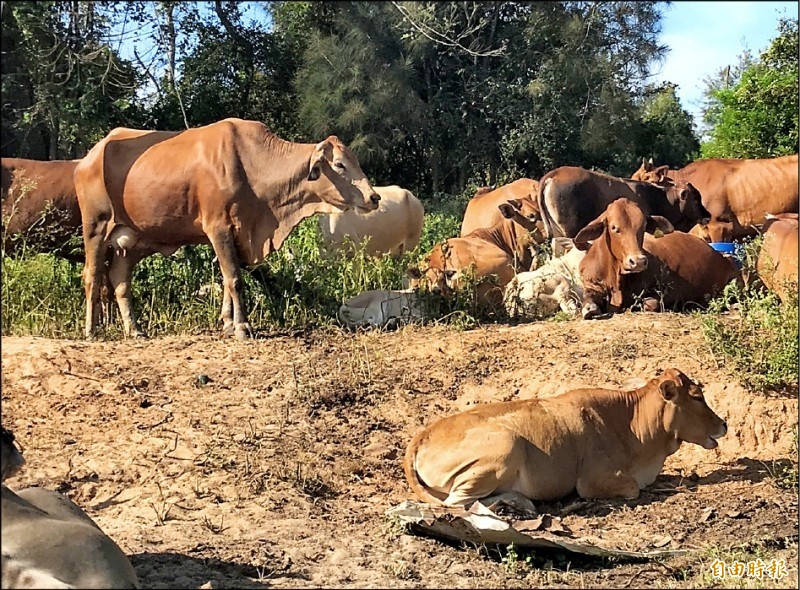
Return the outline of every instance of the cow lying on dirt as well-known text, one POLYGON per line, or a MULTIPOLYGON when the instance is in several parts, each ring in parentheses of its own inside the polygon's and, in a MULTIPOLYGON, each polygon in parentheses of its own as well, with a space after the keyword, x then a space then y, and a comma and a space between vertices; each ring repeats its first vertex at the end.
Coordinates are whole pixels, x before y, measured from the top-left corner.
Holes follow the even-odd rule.
POLYGON ((519 494, 533 500, 556 500, 576 490, 582 498, 637 498, 641 489, 655 481, 667 457, 677 451, 683 441, 714 450, 727 431, 727 424, 709 408, 703 397, 702 386, 676 369, 670 369, 640 388, 625 392, 600 389, 580 389, 550 398, 486 404, 436 421, 414 437, 407 448, 404 464, 406 477, 417 498, 424 502, 466 506, 479 499, 502 493, 519 494))
POLYGON ((417 301, 412 289, 405 290, 373 290, 364 292, 344 302, 338 311, 338 319, 344 325, 351 328, 380 328, 398 325, 420 320, 424 317, 422 307, 417 301))
POLYGON ((553 257, 535 270, 517 274, 507 286, 504 299, 507 312, 510 318, 540 318, 550 316, 560 310, 573 316, 577 313, 583 298, 583 289, 579 266, 587 252, 575 248, 572 239, 560 237, 553 239, 553 257))
MULTIPOLYGON (((130 562, 116 544, 76 505, 67 496, 41 488, 28 488, 15 493, 4 485, 0 490, 2 497, 2 588, 138 588, 138 581, 130 562)), ((3 482, 21 468, 25 461, 14 443, 13 434, 3 428, 0 438, 0 456, 3 482)))
POLYGON ((712 298, 721 293, 726 284, 740 276, 734 264, 697 237, 681 232, 673 232, 670 223, 660 216, 646 216, 638 206, 627 199, 621 198, 612 202, 603 214, 579 232, 575 239, 576 247, 589 250, 579 266, 585 292, 581 315, 586 319, 596 318, 606 312, 615 313, 632 305, 635 297, 641 297, 644 310, 674 309, 689 303, 704 305, 712 298), (658 239, 652 235, 657 229, 666 234, 658 239))
POLYGON ((478 303, 491 309, 502 307, 504 289, 518 271, 529 269, 533 261, 532 246, 542 241, 543 237, 538 231, 537 224, 539 219, 534 202, 526 198, 507 201, 498 207, 503 217, 502 221, 490 228, 478 229, 466 236, 448 239, 445 243, 436 245, 427 256, 422 268, 412 267, 408 269, 411 287, 416 288, 424 285, 433 292, 440 292, 447 297, 465 285, 467 277, 471 276, 477 283, 476 292, 478 303))

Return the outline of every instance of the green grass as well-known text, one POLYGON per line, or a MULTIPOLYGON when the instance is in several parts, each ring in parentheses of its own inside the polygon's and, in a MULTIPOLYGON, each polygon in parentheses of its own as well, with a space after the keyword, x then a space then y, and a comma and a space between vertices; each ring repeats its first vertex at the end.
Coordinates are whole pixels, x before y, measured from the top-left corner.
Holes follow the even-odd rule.
MULTIPOLYGON (((787 301, 781 302, 775 294, 764 289, 753 280, 743 285, 729 284, 722 295, 710 303, 707 311, 701 314, 704 334, 712 350, 744 386, 753 391, 795 391, 798 378, 798 305, 796 289, 787 301), (725 314, 731 308, 733 313, 725 314)), ((744 274, 752 276, 760 240, 756 240, 745 246, 744 274)))

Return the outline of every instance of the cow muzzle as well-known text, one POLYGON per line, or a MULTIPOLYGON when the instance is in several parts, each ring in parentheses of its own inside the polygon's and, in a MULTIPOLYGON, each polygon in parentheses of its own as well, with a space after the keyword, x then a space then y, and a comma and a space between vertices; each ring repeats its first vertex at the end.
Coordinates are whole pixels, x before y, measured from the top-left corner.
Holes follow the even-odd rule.
POLYGON ((623 274, 629 274, 636 273, 644 271, 648 265, 648 260, 646 256, 642 255, 635 256, 630 256, 626 257, 623 267, 623 274))
POLYGON ((719 429, 714 433, 709 435, 706 441, 700 445, 704 448, 710 450, 714 449, 718 447, 717 439, 724 437, 727 433, 727 423, 722 420, 719 429))

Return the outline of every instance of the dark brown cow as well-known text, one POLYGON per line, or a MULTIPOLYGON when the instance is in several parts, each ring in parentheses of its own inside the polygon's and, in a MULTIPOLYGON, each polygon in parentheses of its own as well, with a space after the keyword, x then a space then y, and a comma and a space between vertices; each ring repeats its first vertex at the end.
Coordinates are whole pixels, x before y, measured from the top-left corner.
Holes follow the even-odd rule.
POLYGON ((765 286, 777 293, 781 300, 785 302, 792 297, 797 297, 798 289, 798 213, 785 213, 776 216, 768 215, 765 223, 762 228, 763 234, 763 239, 756 266, 758 274, 765 286))
POLYGON ((543 236, 537 233, 536 223, 530 219, 534 206, 530 198, 505 202, 499 206, 503 220, 491 228, 481 228, 464 237, 452 238, 441 244, 436 245, 426 258, 424 269, 409 268, 411 286, 415 288, 424 283, 431 290, 448 296, 463 285, 468 273, 474 272, 473 278, 478 281, 476 293, 479 302, 492 308, 498 308, 502 304, 504 289, 519 270, 528 270, 533 259, 530 246, 543 236), (496 285, 489 281, 490 277, 496 277, 496 285))
POLYGON ((648 183, 618 178, 578 167, 564 166, 549 172, 540 180, 539 205, 548 238, 561 237, 574 238, 582 228, 602 214, 608 205, 617 198, 624 197, 638 204, 646 215, 658 215, 667 219, 675 228, 685 231, 710 215, 702 206, 700 196, 691 184, 681 184, 664 188, 648 183))
MULTIPOLYGON (((462 223, 460 236, 463 237, 480 228, 491 228, 504 219, 498 207, 502 204, 511 200, 527 198, 533 199, 534 203, 536 219, 539 219, 537 198, 539 185, 538 181, 527 178, 522 178, 493 190, 486 187, 478 190, 473 198, 468 202, 462 223)), ((539 229, 542 233, 544 229, 542 225, 539 229)))
POLYGON ((10 255, 19 243, 30 237, 28 244, 41 251, 50 252, 75 262, 84 260, 82 252, 74 253, 67 245, 70 238, 80 235, 81 219, 73 178, 74 170, 80 160, 64 160, 42 161, 17 158, 1 158, 0 163, 2 182, 2 239, 5 252, 10 255))
POLYGON ((645 214, 638 205, 627 199, 618 199, 611 203, 602 215, 583 229, 575 239, 575 246, 588 251, 580 266, 584 289, 583 318, 590 319, 606 312, 615 313, 634 304, 634 297, 641 297, 645 309, 652 311, 662 308, 675 308, 688 303, 703 305, 721 292, 725 285, 739 275, 732 263, 702 240, 684 232, 672 232, 671 224, 664 218, 645 214), (650 235, 657 229, 666 234, 659 238, 650 235))
POLYGON ((667 166, 655 166, 652 161, 644 161, 632 178, 664 186, 676 182, 691 182, 700 192, 704 206, 709 212, 708 233, 710 241, 725 242, 756 233, 755 229, 749 226, 765 223, 767 213, 773 214, 798 212, 798 155, 791 155, 769 159, 714 159, 698 160, 678 170, 669 170, 667 166))
POLYGON ((86 261, 84 275, 87 303, 85 332, 91 338, 97 323, 97 303, 106 247, 112 245, 114 252, 109 273, 127 335, 143 335, 132 315, 130 283, 133 266, 142 258, 158 251, 168 256, 184 244, 211 244, 220 263, 224 292, 221 317, 225 333, 245 338, 252 334, 242 300, 243 283, 239 264, 256 264, 280 247, 293 228, 310 215, 353 209, 375 211, 380 200, 364 174, 355 155, 334 135, 315 145, 286 142, 273 134, 262 123, 230 118, 207 126, 176 132, 116 129, 94 146, 75 170, 75 184, 82 215, 86 261))

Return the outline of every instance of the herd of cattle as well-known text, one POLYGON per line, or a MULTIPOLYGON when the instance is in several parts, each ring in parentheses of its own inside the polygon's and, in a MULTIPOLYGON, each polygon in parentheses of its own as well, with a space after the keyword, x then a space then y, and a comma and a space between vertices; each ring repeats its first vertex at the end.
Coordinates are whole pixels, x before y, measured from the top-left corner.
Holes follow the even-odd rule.
MULTIPOLYGON (((740 274, 736 264, 710 247, 707 242, 729 242, 761 231, 766 234, 759 269, 762 281, 783 296, 797 276, 798 159, 797 155, 761 160, 701 160, 675 171, 646 160, 629 180, 565 165, 536 180, 523 178, 496 189, 480 189, 466 207, 460 235, 435 246, 419 267, 408 268, 410 290, 367 292, 345 303, 338 317, 345 323, 384 325, 398 313, 414 318, 424 313, 412 292, 421 287, 449 296, 469 279, 476 281, 477 302, 489 308, 504 306, 512 317, 546 315, 559 309, 591 318, 628 308, 635 302, 650 310, 705 304, 740 274), (549 262, 536 255, 536 247, 549 239, 555 255, 549 262)), ((242 300, 241 265, 253 265, 278 248, 302 219, 319 213, 320 228, 328 247, 341 247, 347 237, 355 243, 366 241, 366 254, 397 256, 418 246, 425 208, 413 194, 399 186, 371 187, 354 154, 334 135, 317 145, 292 143, 279 139, 258 122, 228 119, 179 133, 116 128, 81 160, 44 162, 2 158, 3 236, 7 254, 14 248, 14 238, 38 227, 47 247, 70 256, 63 245, 83 227, 87 338, 95 333, 100 313, 99 298, 104 287, 115 294, 126 336, 143 336, 131 309, 131 275, 136 262, 156 252, 169 255, 185 244, 211 243, 223 276, 223 332, 245 338, 252 334, 242 300)))
MULTIPOLYGON (((418 246, 425 210, 413 194, 397 186, 372 187, 353 153, 334 135, 315 145, 285 142, 257 122, 229 119, 204 127, 178 132, 115 129, 79 161, 48 162, 2 159, 3 237, 6 253, 14 249, 14 237, 40 225, 54 252, 64 253, 65 242, 82 227, 87 338, 97 330, 100 293, 107 284, 115 295, 127 336, 143 335, 131 310, 131 274, 136 263, 154 253, 170 254, 185 244, 212 244, 223 278, 223 331, 244 339, 252 333, 243 304, 241 266, 256 264, 278 249, 301 220, 319 213, 322 234, 332 247, 342 247, 345 235, 357 242, 368 239, 367 253, 399 255, 418 246)), ((353 299, 340 317, 384 317, 386 302, 414 308, 413 289, 421 286, 448 295, 470 276, 478 281, 476 295, 485 305, 505 305, 513 316, 532 307, 581 313, 585 319, 630 307, 636 298, 646 311, 706 302, 740 274, 736 264, 710 246, 760 231, 766 234, 757 269, 763 282, 786 297, 785 280, 797 282, 798 160, 797 155, 767 160, 703 160, 675 172, 646 161, 629 180, 574 167, 561 167, 536 180, 520 179, 498 189, 480 189, 466 208, 460 235, 435 246, 419 267, 409 268, 412 289, 377 298, 370 291, 353 299), (542 262, 536 246, 550 239, 554 257, 542 262)), ((547 399, 488 404, 436 421, 410 440, 403 465, 409 485, 420 500, 458 507, 494 495, 513 504, 560 498, 574 490, 584 498, 634 498, 659 475, 665 460, 685 441, 713 450, 728 425, 707 406, 699 382, 671 368, 632 392, 584 388, 547 399)), ((35 487, 15 492, 2 485, 2 588, 136 588, 139 582, 125 555, 76 504, 61 494, 35 487)), ((15 473, 24 462, 11 433, 3 429, 0 441, 3 480, 15 473)))

